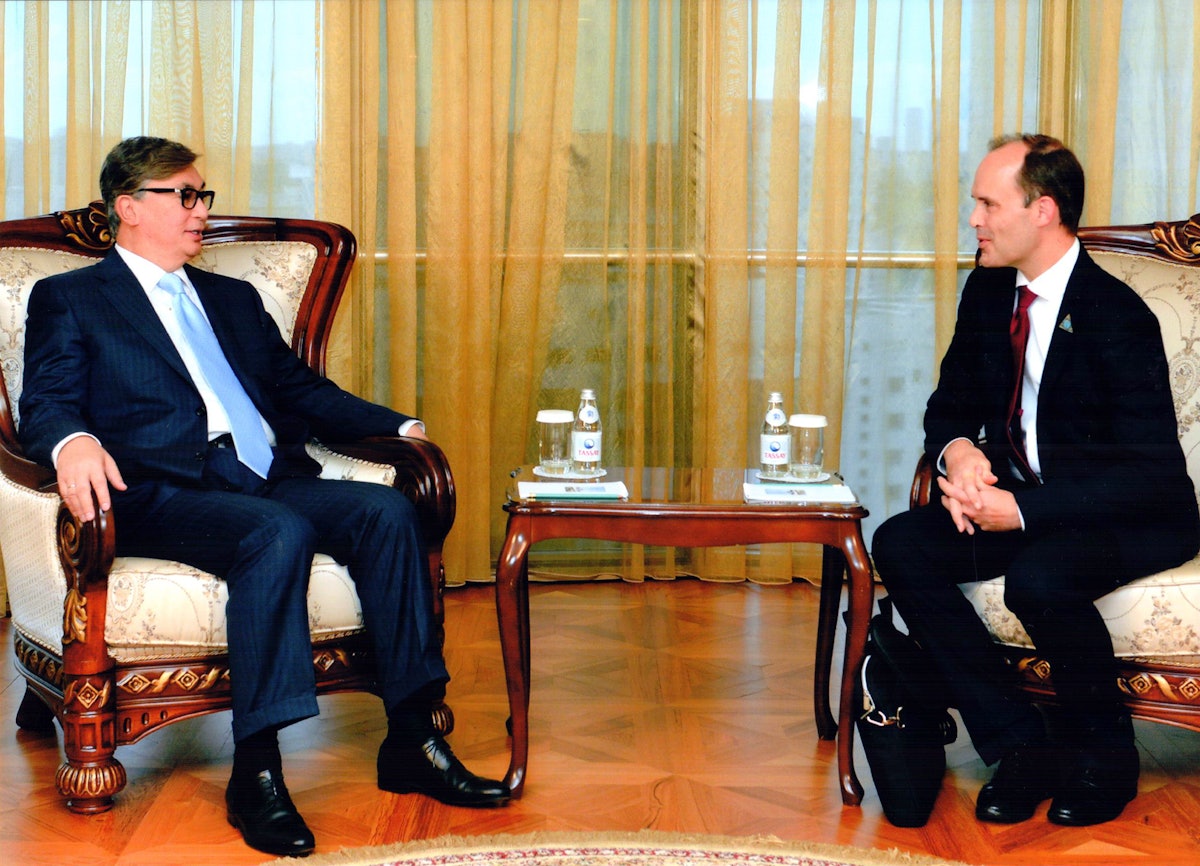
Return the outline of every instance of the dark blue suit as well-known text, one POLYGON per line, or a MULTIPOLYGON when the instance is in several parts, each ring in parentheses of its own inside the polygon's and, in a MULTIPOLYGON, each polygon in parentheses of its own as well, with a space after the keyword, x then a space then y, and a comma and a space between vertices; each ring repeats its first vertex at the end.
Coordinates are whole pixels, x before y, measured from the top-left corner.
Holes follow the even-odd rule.
POLYGON ((326 552, 347 566, 355 581, 378 660, 381 692, 388 707, 448 678, 437 639, 423 549, 412 504, 399 492, 376 484, 318 479, 319 466, 303 451, 308 437, 345 441, 372 435, 394 435, 409 417, 353 396, 310 370, 287 346, 251 284, 188 267, 187 272, 235 373, 276 435, 275 460, 265 483, 238 463, 233 448, 210 447, 205 404, 142 287, 115 251, 96 265, 39 281, 29 295, 20 437, 30 458, 49 465, 55 444, 81 430, 94 435, 114 458, 129 490, 113 492, 118 554, 181 560, 225 578, 229 591, 227 613, 236 741, 266 727, 279 726, 317 713, 305 597, 313 552, 326 552))
POLYGON ((1111 640, 1093 601, 1128 581, 1189 561, 1200 545, 1200 522, 1195 495, 1178 438, 1167 365, 1157 319, 1132 289, 1097 266, 1083 249, 1067 284, 1048 350, 1038 396, 1037 435, 1042 485, 1027 485, 1011 476, 1005 424, 1014 375, 1008 330, 1016 292, 1013 268, 976 268, 964 286, 954 337, 942 363, 939 384, 927 404, 925 452, 932 462, 954 438, 979 439, 1004 487, 1013 491, 1025 523, 1024 531, 959 533, 939 501, 892 517, 875 532, 872 552, 880 577, 910 629, 931 650, 980 755, 989 763, 1041 733, 1041 719, 1015 697, 1002 657, 956 584, 1005 575, 1005 603, 1025 626, 1041 655, 1050 662, 1058 696, 1077 721, 1108 713, 1119 699, 1111 640))

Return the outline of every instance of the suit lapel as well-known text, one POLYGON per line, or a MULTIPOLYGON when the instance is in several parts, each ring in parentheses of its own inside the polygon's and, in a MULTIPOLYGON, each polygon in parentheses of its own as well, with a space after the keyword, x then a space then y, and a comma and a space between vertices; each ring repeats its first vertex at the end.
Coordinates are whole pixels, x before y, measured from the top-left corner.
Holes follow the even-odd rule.
POLYGON ((113 251, 97 267, 97 291, 104 296, 127 321, 132 329, 136 332, 176 370, 190 382, 191 378, 179 354, 161 322, 145 291, 117 252, 113 251))
POLYGON ((1039 396, 1055 385, 1063 370, 1075 339, 1072 318, 1072 313, 1077 307, 1081 294, 1085 289, 1086 278, 1082 275, 1087 268, 1094 266, 1086 251, 1081 247, 1078 259, 1067 282, 1048 349, 1039 390, 1039 396))

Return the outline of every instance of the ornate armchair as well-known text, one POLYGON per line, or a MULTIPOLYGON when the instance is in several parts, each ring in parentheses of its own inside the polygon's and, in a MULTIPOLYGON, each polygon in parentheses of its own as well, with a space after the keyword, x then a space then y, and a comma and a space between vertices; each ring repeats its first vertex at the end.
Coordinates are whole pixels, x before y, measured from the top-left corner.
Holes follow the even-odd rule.
MULTIPOLYGON (((1097 604, 1108 625, 1120 667, 1118 680, 1134 716, 1200 730, 1200 556, 1177 568, 1137 580, 1101 598, 1097 604)), ((1097 263, 1132 286, 1144 298, 1159 320, 1169 365, 1180 439, 1194 483, 1200 484, 1200 312, 1200 217, 1199 213, 1186 221, 1080 229, 1079 238, 1097 263)), ((1003 603, 1003 577, 965 586, 966 593, 997 641, 1004 645, 1022 675, 1023 687, 1040 701, 1054 702, 1052 670, 1037 654, 1027 633, 1003 603)), ((913 506, 930 501, 934 473, 923 457, 918 467, 910 496, 913 506)))
MULTIPOLYGON (((55 717, 63 728, 66 759, 56 775, 57 786, 74 812, 93 813, 108 810, 126 778, 114 750, 174 721, 231 707, 224 617, 226 586, 213 576, 177 562, 114 556, 116 510, 84 525, 74 520, 59 498, 53 472, 24 458, 16 436, 22 379, 25 308, 30 288, 40 277, 80 267, 106 254, 112 243, 103 207, 98 201, 87 208, 0 223, 0 527, 0 543, 8 584, 18 668, 26 680, 26 693, 16 718, 19 727, 52 732, 55 717)), ((303 220, 212 216, 202 253, 192 264, 250 281, 300 358, 322 373, 334 314, 356 256, 355 236, 340 225, 303 220)), ((396 486, 416 503, 425 532, 437 623, 442 624, 442 543, 455 518, 455 486, 443 453, 431 443, 397 437, 350 443, 309 443, 309 451, 323 466, 322 474, 396 486)), ((328 556, 314 558, 308 600, 318 693, 373 689, 372 667, 359 602, 348 572, 328 556)), ((443 704, 435 709, 435 722, 446 733, 454 726, 451 711, 443 704)))

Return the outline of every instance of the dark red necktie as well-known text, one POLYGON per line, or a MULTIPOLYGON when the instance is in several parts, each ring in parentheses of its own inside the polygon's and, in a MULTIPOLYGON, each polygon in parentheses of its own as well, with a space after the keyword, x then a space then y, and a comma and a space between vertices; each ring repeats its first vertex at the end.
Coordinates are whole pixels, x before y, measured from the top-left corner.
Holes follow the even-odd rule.
POLYGON ((1026 285, 1020 285, 1017 305, 1010 323, 1010 337, 1013 355, 1014 385, 1009 403, 1007 431, 1017 467, 1027 481, 1036 481, 1036 476, 1029 465, 1024 446, 1024 439, 1021 432, 1021 398, 1026 349, 1030 332, 1030 323, 1028 309, 1036 296, 1026 285))

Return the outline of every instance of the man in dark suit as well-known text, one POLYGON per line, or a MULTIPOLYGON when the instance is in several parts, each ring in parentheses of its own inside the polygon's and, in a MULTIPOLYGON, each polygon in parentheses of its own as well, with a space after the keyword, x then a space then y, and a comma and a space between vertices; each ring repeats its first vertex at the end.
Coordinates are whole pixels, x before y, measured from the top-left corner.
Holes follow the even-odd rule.
POLYGON ((1050 797, 1049 821, 1078 827, 1112 820, 1136 794, 1139 764, 1130 718, 1120 699, 1111 639, 1093 601, 1130 580, 1186 562, 1200 547, 1200 517, 1178 438, 1166 359, 1156 318, 1132 289, 1097 266, 1076 239, 1084 192, 1083 171, 1073 154, 1054 138, 1031 135, 998 139, 977 170, 972 191, 979 262, 963 289, 956 328, 925 416, 925 452, 939 470, 940 501, 889 518, 874 535, 873 553, 880 577, 914 637, 925 646, 982 759, 999 767, 976 799, 979 820, 1008 823, 1026 820, 1050 797), (1050 667, 1062 714, 1050 730, 1034 706, 1020 698, 1013 674, 957 584, 1005 575, 1005 604, 1019 618, 1050 667), (1028 334, 1024 353, 1013 347, 1023 330, 1028 334))
POLYGON ((251 284, 186 266, 199 251, 212 199, 190 148, 164 139, 141 137, 122 141, 107 156, 99 182, 117 245, 99 264, 39 281, 29 296, 20 436, 29 456, 56 468, 59 487, 71 512, 84 521, 116 505, 117 554, 180 560, 223 577, 229 589, 227 613, 235 751, 227 798, 229 818, 252 847, 278 855, 306 855, 316 844, 285 788, 276 734, 282 727, 317 713, 305 594, 313 553, 324 552, 349 566, 374 646, 389 729, 378 758, 378 785, 386 791, 422 792, 448 804, 498 806, 510 799, 504 784, 470 774, 432 725, 431 704, 449 678, 437 640, 425 558, 414 509, 404 495, 386 486, 317 478, 319 468, 303 450, 309 436, 339 439, 395 434, 426 438, 420 421, 355 397, 312 371, 291 352, 251 284))

